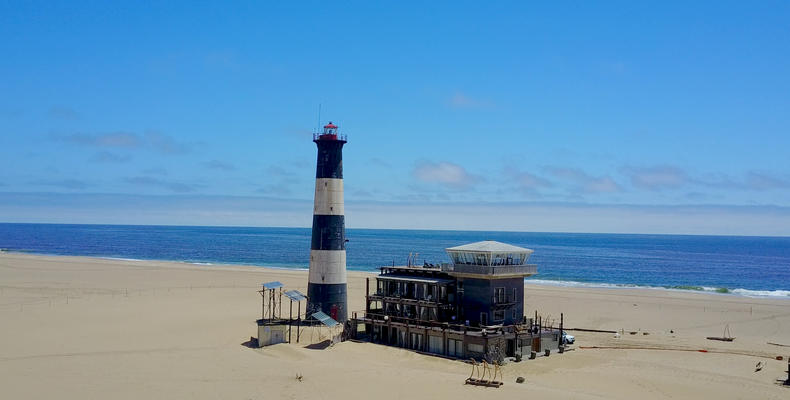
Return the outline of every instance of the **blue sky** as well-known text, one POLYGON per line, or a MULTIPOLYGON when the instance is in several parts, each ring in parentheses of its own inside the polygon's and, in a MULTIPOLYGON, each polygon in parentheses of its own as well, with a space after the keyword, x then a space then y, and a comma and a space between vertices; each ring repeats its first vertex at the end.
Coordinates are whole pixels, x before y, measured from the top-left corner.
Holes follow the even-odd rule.
POLYGON ((790 2, 600 2, 550 4, 450 2, 380 4, 372 2, 281 4, 277 3, 147 4, 4 2, 0 12, 0 221, 287 226, 310 226, 315 157, 311 134, 317 127, 319 103, 323 122, 335 121, 349 138, 344 155, 347 218, 349 227, 790 235, 790 2))

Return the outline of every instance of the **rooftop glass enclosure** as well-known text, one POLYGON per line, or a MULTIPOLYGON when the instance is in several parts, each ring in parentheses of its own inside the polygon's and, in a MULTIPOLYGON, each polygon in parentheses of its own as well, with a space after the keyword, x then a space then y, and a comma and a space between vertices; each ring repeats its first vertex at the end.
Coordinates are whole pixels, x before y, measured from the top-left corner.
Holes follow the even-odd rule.
POLYGON ((445 249, 454 265, 502 266, 514 266, 525 265, 533 250, 527 249, 492 241, 484 241, 445 249))
POLYGON ((524 265, 529 257, 529 253, 493 253, 475 252, 453 251, 447 251, 453 263, 457 265, 472 265, 489 266, 512 265, 524 265))

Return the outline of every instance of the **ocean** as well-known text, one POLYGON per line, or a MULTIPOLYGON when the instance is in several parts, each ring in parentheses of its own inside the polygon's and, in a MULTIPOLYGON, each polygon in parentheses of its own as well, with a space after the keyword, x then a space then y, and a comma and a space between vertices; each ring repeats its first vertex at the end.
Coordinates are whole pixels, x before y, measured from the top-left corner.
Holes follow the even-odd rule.
MULTIPOLYGON (((410 253, 420 263, 449 262, 444 248, 482 240, 495 240, 535 250, 528 263, 538 265, 538 274, 526 280, 541 284, 600 287, 646 287, 659 289, 705 291, 734 295, 790 298, 790 237, 747 237, 725 236, 506 232, 358 229, 347 229, 347 261, 349 270, 376 271, 379 266, 406 263, 410 253)), ((19 224, 0 223, 0 250, 39 254, 83 256, 140 260, 162 260, 201 264, 233 264, 306 269, 309 263, 310 228, 266 228, 236 227, 19 224)))

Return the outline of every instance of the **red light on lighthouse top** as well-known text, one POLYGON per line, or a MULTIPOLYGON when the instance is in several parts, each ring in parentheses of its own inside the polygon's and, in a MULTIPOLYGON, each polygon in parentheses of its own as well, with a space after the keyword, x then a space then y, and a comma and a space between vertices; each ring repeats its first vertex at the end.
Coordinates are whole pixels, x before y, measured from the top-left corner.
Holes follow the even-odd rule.
POLYGON ((340 139, 341 141, 345 141, 345 135, 339 137, 338 132, 338 126, 334 124, 331 121, 323 127, 323 132, 318 134, 314 134, 314 140, 336 140, 340 139))

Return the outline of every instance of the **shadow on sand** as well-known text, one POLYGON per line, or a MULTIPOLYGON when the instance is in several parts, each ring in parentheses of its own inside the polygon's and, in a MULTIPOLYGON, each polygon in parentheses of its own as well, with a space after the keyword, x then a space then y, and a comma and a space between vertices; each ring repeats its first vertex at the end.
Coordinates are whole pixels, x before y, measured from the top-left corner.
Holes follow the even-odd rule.
POLYGON ((248 341, 241 343, 242 346, 250 348, 259 348, 258 343, 258 339, 253 337, 250 337, 250 338, 248 341))
POLYGON ((323 341, 312 344, 305 346, 305 348, 315 350, 321 350, 325 349, 330 346, 331 342, 329 339, 323 341))

